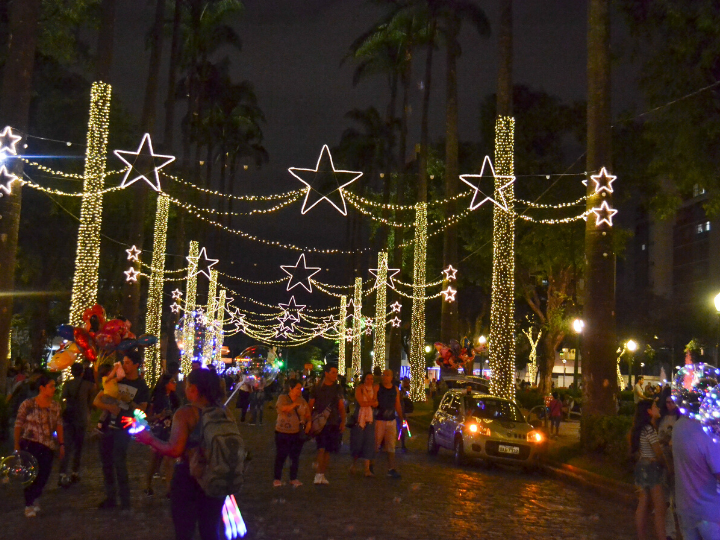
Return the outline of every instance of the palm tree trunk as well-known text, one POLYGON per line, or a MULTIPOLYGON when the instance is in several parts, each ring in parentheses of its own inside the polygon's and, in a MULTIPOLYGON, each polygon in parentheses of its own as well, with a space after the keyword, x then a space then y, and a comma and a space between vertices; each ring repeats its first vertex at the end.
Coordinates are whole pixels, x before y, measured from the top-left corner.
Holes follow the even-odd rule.
MULTIPOLYGON (((457 41, 460 26, 460 22, 456 13, 452 12, 448 18, 446 93, 446 133, 445 196, 449 198, 457 194, 459 181, 458 146, 458 115, 457 92, 457 59, 459 55, 459 45, 457 41)), ((458 339, 458 302, 447 302, 443 301, 441 315, 441 340, 446 343, 451 339, 458 339)), ((443 243, 443 263, 445 267, 451 265, 458 268, 458 252, 457 227, 449 227, 444 230, 443 243)), ((447 216, 456 214, 456 205, 453 201, 447 204, 447 216)), ((446 288, 448 284, 444 283, 442 287, 446 288)))
POLYGON ((114 31, 116 8, 116 0, 102 0, 101 6, 100 23, 100 30, 98 34, 96 65, 96 80, 111 84, 111 75, 114 47, 114 31))
MULTIPOLYGON (((587 220, 585 235, 586 267, 586 285, 584 311, 585 329, 582 342, 582 373, 584 385, 583 420, 581 439, 592 416, 615 414, 613 395, 617 390, 615 358, 616 339, 615 316, 615 259, 612 227, 604 225, 597 227, 595 216, 591 215, 587 220)), ((588 15, 588 69, 587 134, 587 174, 594 174, 603 166, 611 168, 610 28, 610 0, 590 0, 588 15)), ((592 182, 588 182, 587 210, 599 206, 602 201, 612 204, 611 195, 604 197, 595 194, 592 182)))
POLYGON ((182 8, 183 4, 182 0, 175 0, 170 58, 169 67, 168 84, 168 88, 165 106, 166 110, 164 137, 164 146, 166 150, 171 151, 174 145, 174 129, 177 76, 181 51, 181 29, 180 25, 182 13, 182 8))
POLYGON ((430 36, 427 47, 422 107, 421 128, 420 153, 419 160, 419 176, 417 202, 427 202, 428 182, 428 174, 427 170, 429 129, 428 124, 431 89, 432 75, 433 53, 435 45, 434 39, 437 23, 435 19, 431 21, 429 33, 430 36))
MULTIPOLYGON (((42 0, 24 0, 9 4, 8 43, 6 61, 3 71, 3 79, 0 91, 0 116, 6 124, 27 133, 28 127, 34 65, 39 27, 38 23, 42 0)), ((14 181, 11 186, 11 194, 4 196, 0 200, 0 290, 0 305, 0 392, 4 393, 8 365, 9 337, 13 312, 13 297, 18 237, 21 208, 21 185, 14 181)), ((21 169, 13 169, 14 174, 21 173, 21 169)))

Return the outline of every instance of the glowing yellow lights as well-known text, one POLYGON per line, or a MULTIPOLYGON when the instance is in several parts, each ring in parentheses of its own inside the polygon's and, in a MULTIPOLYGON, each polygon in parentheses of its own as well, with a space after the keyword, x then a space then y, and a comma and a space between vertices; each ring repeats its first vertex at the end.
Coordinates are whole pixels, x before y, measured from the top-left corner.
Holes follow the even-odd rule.
POLYGON ((140 250, 134 245, 130 248, 125 250, 127 254, 127 260, 132 261, 139 261, 139 255, 141 254, 141 250, 140 250))
POLYGON ((137 278, 141 273, 133 268, 134 267, 130 267, 129 269, 123 272, 126 276, 126 281, 129 282, 137 282, 137 278))
POLYGON ((215 318, 215 323, 213 327, 215 334, 215 347, 213 353, 213 361, 217 363, 221 361, 222 355, 222 349, 224 341, 225 308, 227 299, 226 294, 227 294, 225 289, 221 289, 218 298, 218 305, 215 318))
POLYGON ((460 175, 459 178, 466 184, 474 189, 473 197, 470 204, 470 210, 474 210, 489 201, 496 205, 503 210, 507 212, 509 208, 509 204, 514 198, 512 185, 515 181, 515 177, 512 173, 508 174, 496 174, 495 170, 489 156, 485 156, 480 173, 476 175, 472 174, 460 175), (486 176, 485 171, 486 166, 490 169, 490 174, 494 179, 494 191, 493 196, 486 195, 479 187, 469 180, 471 178, 482 178, 486 176), (508 191, 511 198, 505 197, 508 191))
POLYGON ((618 210, 612 208, 608 205, 607 201, 603 201, 600 207, 595 207, 590 210, 595 214, 596 218, 596 226, 600 227, 599 226, 604 223, 611 227, 613 226, 612 220, 613 216, 618 213, 618 210))
POLYGON ((193 317, 192 315, 196 308, 197 286, 197 267, 194 261, 197 261, 199 254, 199 243, 191 240, 190 245, 188 258, 189 262, 186 284, 185 305, 185 313, 183 331, 183 345, 181 363, 182 369, 185 374, 190 373, 191 363, 193 358, 194 344, 195 339, 193 317))
POLYGON ((216 270, 210 268, 210 277, 208 289, 206 312, 206 317, 207 323, 205 326, 205 337, 202 355, 205 362, 209 362, 212 357, 214 341, 213 336, 213 329, 216 313, 217 301, 216 297, 218 281, 218 275, 216 270))
POLYGON ((506 116, 498 116, 496 121, 495 160, 498 175, 495 182, 496 190, 495 199, 503 198, 506 208, 496 205, 493 214, 493 273, 492 278, 489 357, 492 374, 490 389, 492 394, 511 400, 515 399, 514 390, 515 368, 514 276, 515 265, 514 248, 514 187, 512 183, 508 184, 506 178, 514 176, 514 118, 506 116))
POLYGON ((22 136, 16 135, 14 134, 12 129, 10 126, 6 126, 0 134, 0 155, 4 156, 11 155, 17 155, 17 151, 16 146, 18 142, 22 139, 22 136))
POLYGON ((307 267, 306 264, 305 254, 304 253, 299 256, 297 263, 293 266, 289 265, 280 265, 281 269, 291 278, 288 281, 286 290, 289 291, 297 286, 301 286, 308 292, 312 293, 312 277, 321 271, 321 267, 307 267))
POLYGON ((88 126, 84 181, 80 217, 80 222, 71 300, 69 323, 74 326, 81 325, 83 311, 97 302, 98 274, 100 251, 100 234, 102 218, 102 193, 105 175, 111 92, 111 85, 96 81, 92 86, 90 112, 88 126))
MULTIPOLYGON (((424 351, 425 341, 425 301, 427 242, 427 203, 418 203, 416 207, 415 230, 413 288, 411 322, 410 351, 409 358, 411 378, 410 397, 412 401, 425 401, 424 385, 426 364, 424 351)), ((393 326, 400 326, 400 318, 396 316, 392 321, 393 326)))
POLYGON ((617 177, 608 173, 605 167, 602 167, 598 175, 591 175, 590 178, 594 181, 595 185, 595 194, 599 194, 604 191, 609 194, 613 193, 612 183, 616 180, 617 177))
POLYGON ((451 265, 450 265, 445 269, 444 269, 442 273, 444 274, 444 280, 449 281, 453 281, 456 279, 456 275, 458 270, 456 269, 451 265))
MULTIPOLYGON (((167 234, 169 211, 169 199, 167 195, 159 193, 157 199, 156 215, 154 229, 153 252, 152 256, 150 281, 146 306, 146 327, 145 332, 158 338, 157 343, 145 349, 145 363, 151 385, 155 383, 162 374, 161 351, 160 340, 162 316, 163 288, 165 269, 165 253, 167 241, 167 234)), ((179 304, 173 304, 174 312, 179 312, 179 304)), ((139 251, 134 246, 130 249, 137 251, 139 256, 139 251)), ((132 251, 127 250, 129 257, 132 251)), ((176 299, 175 292, 172 299, 176 299)))
POLYGON ((529 342, 531 350, 529 354, 528 373, 530 378, 530 382, 534 384, 535 383, 538 370, 537 359, 537 347, 542 335, 542 330, 538 330, 537 336, 533 338, 533 329, 531 328, 522 330, 529 342))
POLYGON ((4 164, 0 169, 0 196, 3 196, 3 194, 12 195, 12 183, 20 179, 14 174, 10 173, 4 164))
POLYGON ((355 281, 353 305, 353 317, 352 356, 352 369, 354 375, 362 375, 361 362, 361 331, 362 315, 361 311, 362 307, 362 277, 356 277, 355 281))
MULTIPOLYGON (((386 337, 385 324, 387 300, 388 257, 388 253, 384 251, 378 253, 378 268, 376 274, 376 292, 375 331, 373 347, 375 353, 372 359, 373 368, 378 367, 385 369, 386 345, 386 337)), ((371 330, 371 326, 366 327, 371 330)))
POLYGON ((330 151, 327 145, 323 146, 315 169, 308 169, 291 167, 287 170, 298 180, 307 186, 305 197, 301 211, 303 215, 324 199, 343 215, 347 215, 347 208, 343 192, 344 188, 362 176, 363 172, 355 171, 337 170, 334 165, 330 151), (311 193, 315 193, 316 197, 311 203, 311 193))
POLYGON ((133 152, 120 150, 114 150, 115 155, 128 166, 127 172, 120 186, 122 188, 126 187, 140 180, 144 180, 155 191, 160 192, 161 188, 158 173, 159 170, 175 160, 175 156, 167 156, 154 153, 150 134, 146 133, 143 137, 137 151, 133 152))
POLYGON ((441 293, 444 297, 444 301, 451 302, 455 301, 455 296, 458 290, 454 290, 451 286, 448 285, 447 289, 442 291, 441 292, 441 293))
POLYGON ((346 347, 344 337, 346 333, 347 305, 347 297, 343 295, 340 298, 340 311, 338 329, 340 338, 338 344, 338 372, 344 375, 346 374, 346 347))

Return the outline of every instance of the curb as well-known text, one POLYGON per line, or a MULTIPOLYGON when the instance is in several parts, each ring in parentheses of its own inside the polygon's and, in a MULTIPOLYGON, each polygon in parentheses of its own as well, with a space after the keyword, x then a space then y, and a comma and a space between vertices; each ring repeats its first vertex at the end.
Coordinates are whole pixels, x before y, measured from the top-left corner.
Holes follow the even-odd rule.
POLYGON ((566 464, 546 464, 541 467, 545 474, 578 485, 595 490, 609 496, 617 498, 629 504, 635 504, 637 501, 636 489, 634 485, 610 479, 588 471, 566 464))

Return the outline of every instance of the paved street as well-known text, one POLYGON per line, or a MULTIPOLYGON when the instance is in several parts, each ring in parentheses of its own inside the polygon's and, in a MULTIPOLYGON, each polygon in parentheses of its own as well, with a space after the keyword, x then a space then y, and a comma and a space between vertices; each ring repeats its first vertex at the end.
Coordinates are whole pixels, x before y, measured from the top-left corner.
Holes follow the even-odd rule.
MULTIPOLYGON (((290 540, 359 539, 503 539, 508 538, 557 539, 633 539, 633 510, 594 493, 537 474, 529 475, 517 470, 498 468, 487 469, 477 463, 458 470, 453 466, 450 453, 442 451, 433 459, 424 452, 425 434, 414 429, 409 454, 399 454, 399 469, 403 476, 399 481, 385 477, 386 463, 383 456, 376 467, 377 478, 349 475, 350 458, 346 449, 332 461, 328 476, 330 486, 313 486, 313 443, 308 444, 301 458, 300 479, 306 484, 298 489, 272 487, 273 432, 274 412, 269 410, 264 427, 241 424, 243 436, 254 457, 239 504, 249 530, 248 539, 290 540)), ((125 517, 96 510, 95 506, 102 498, 101 478, 95 442, 89 442, 85 456, 82 483, 66 491, 57 487, 57 472, 53 475, 41 501, 42 511, 40 518, 29 520, 24 517, 21 493, 18 489, 0 487, 0 539, 93 540, 161 540, 174 538, 163 488, 158 481, 155 498, 147 499, 142 495, 141 481, 147 457, 147 448, 131 446, 131 472, 133 483, 133 516, 125 517)))

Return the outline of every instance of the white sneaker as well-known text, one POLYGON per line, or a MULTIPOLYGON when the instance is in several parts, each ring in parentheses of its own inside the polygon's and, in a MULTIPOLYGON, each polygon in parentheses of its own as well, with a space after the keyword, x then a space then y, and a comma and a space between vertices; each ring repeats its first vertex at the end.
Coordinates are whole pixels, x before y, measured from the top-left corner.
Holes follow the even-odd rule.
POLYGON ((33 506, 26 506, 24 511, 25 517, 29 518, 32 517, 36 517, 36 512, 33 506))
POLYGON ((323 475, 318 473, 315 475, 313 483, 317 485, 322 484, 323 475))
POLYGON ((321 476, 320 483, 328 486, 329 482, 323 473, 321 476))
POLYGON ((40 512, 41 509, 39 504, 38 501, 35 501, 34 505, 32 507, 34 511, 36 514, 40 512))

